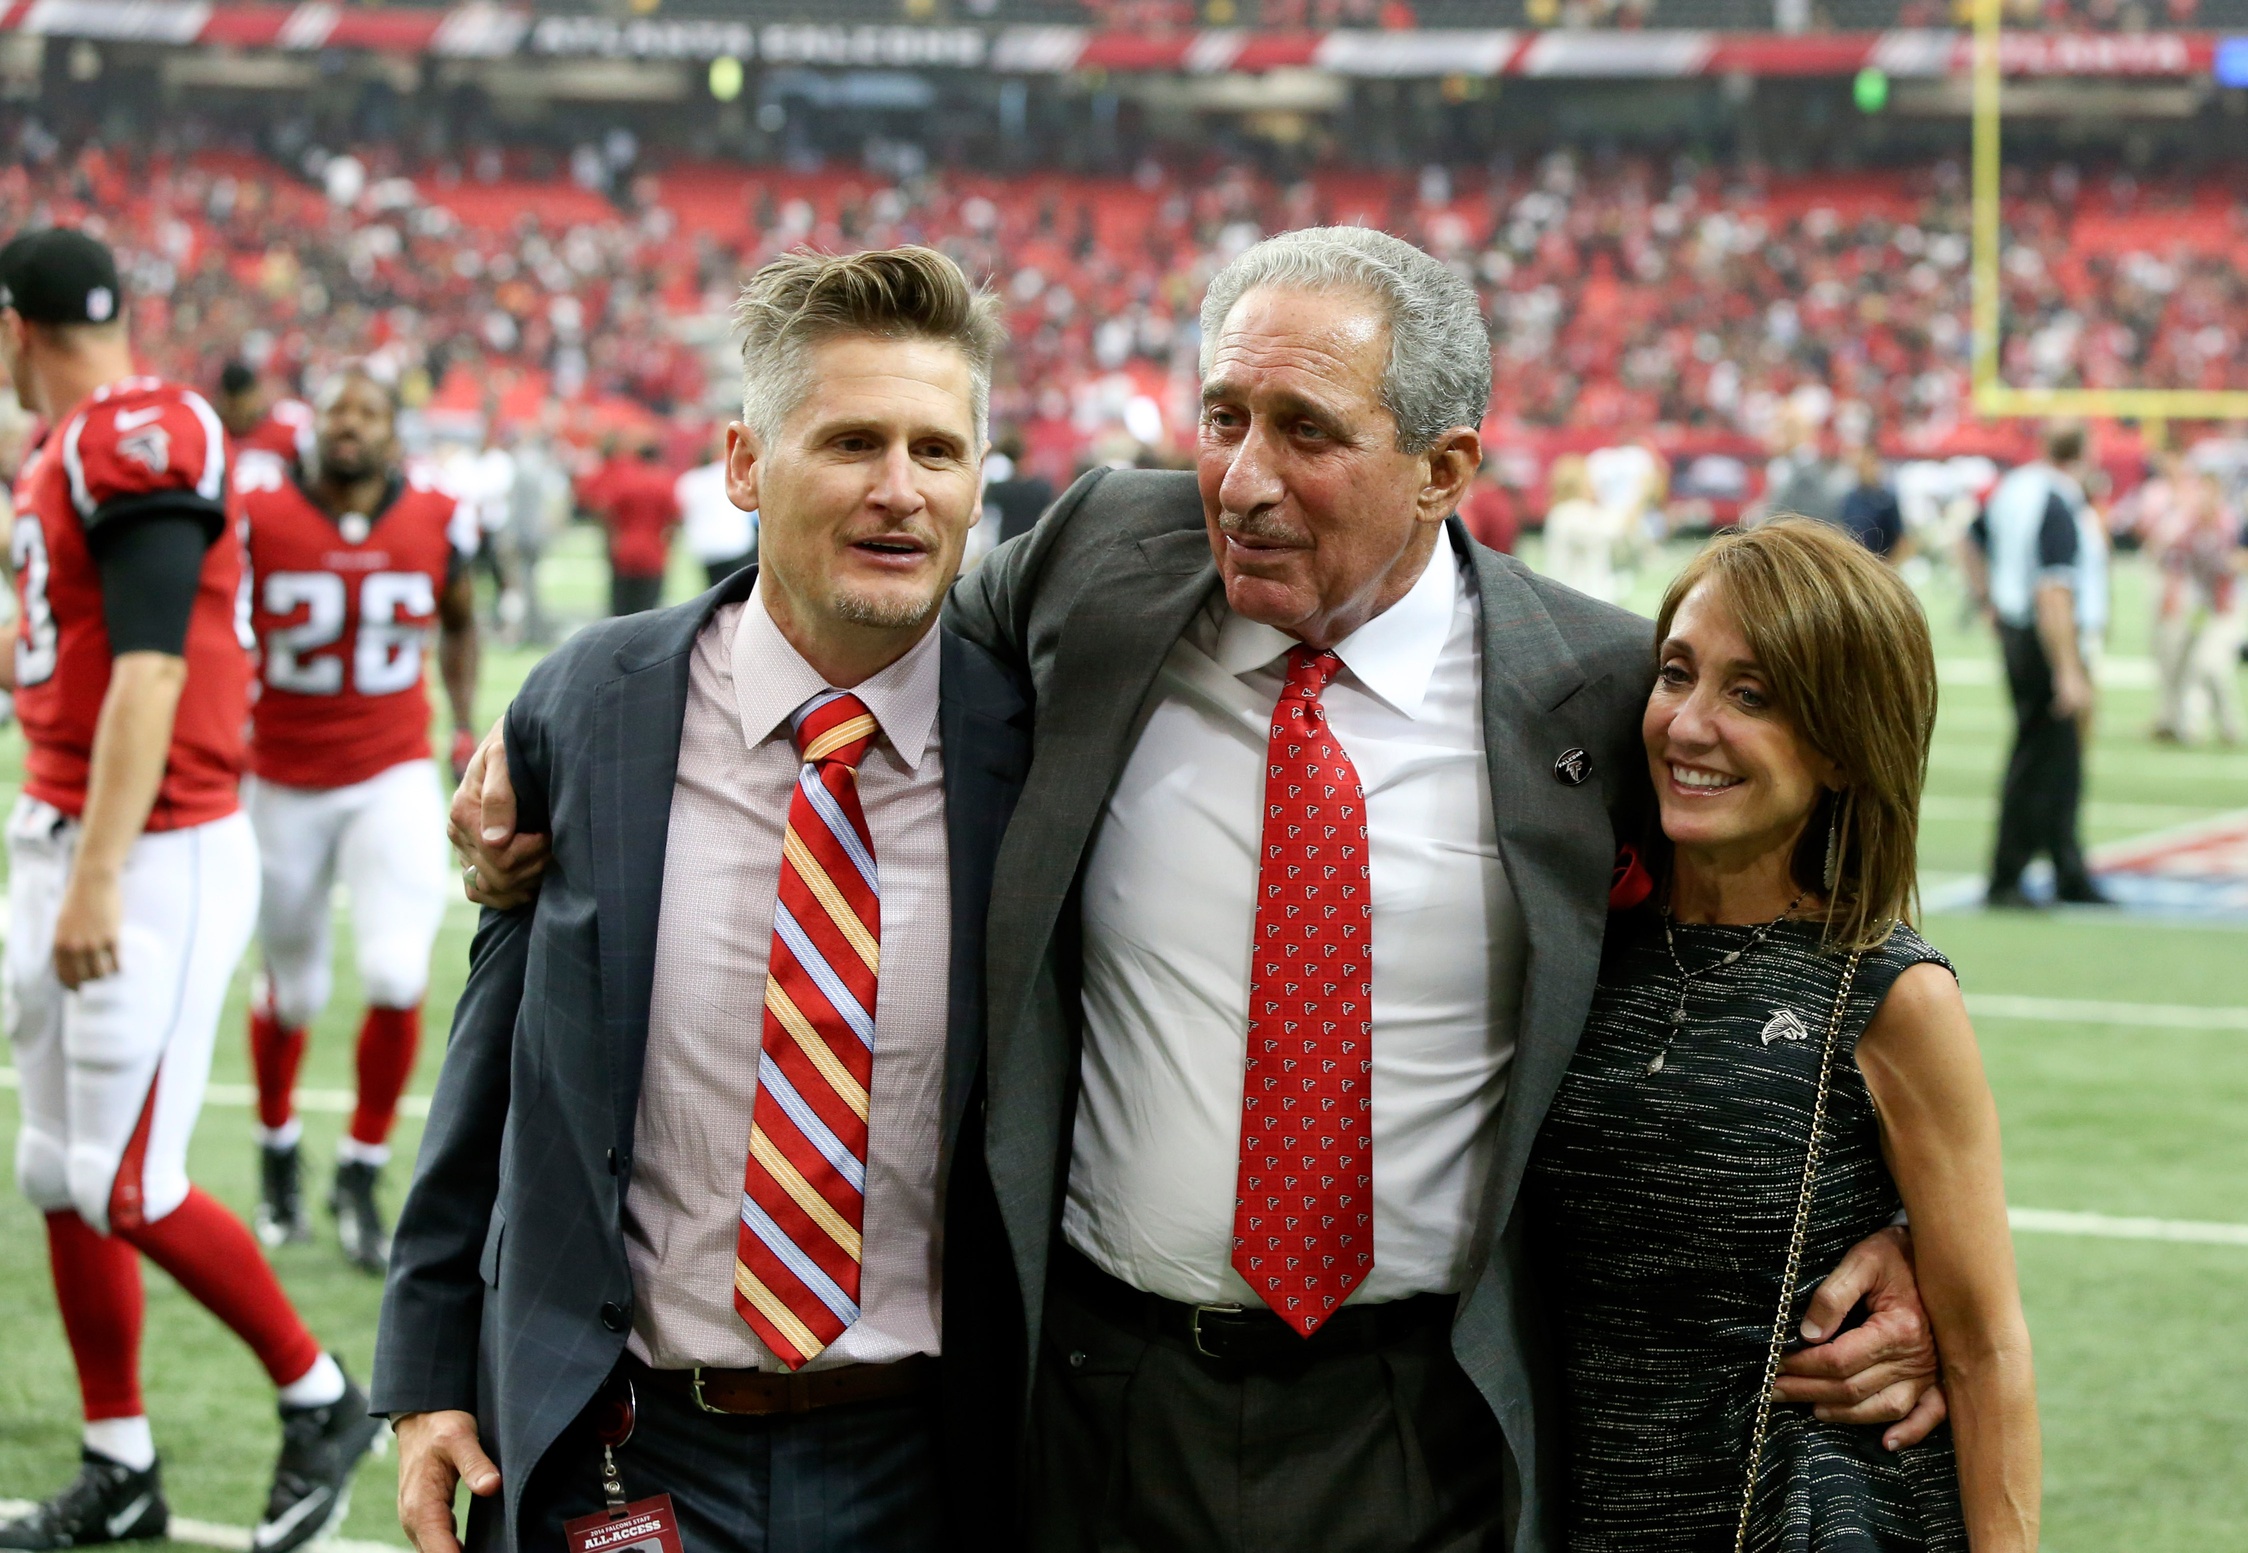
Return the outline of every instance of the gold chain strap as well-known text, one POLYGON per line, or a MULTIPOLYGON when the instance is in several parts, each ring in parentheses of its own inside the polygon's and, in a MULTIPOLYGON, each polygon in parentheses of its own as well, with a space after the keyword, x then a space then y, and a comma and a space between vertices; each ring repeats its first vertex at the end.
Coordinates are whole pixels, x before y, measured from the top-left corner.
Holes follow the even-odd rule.
POLYGON ((1795 1220, 1762 1380, 1735 1543, 1735 1553, 1745 1553, 1758 1475, 1769 1429, 1774 1388, 1784 1352, 1814 1194, 1817 1170, 1821 1155, 1823 1125, 1829 1095, 1833 1056, 1862 953, 1853 951, 1843 973, 1827 1029, 1820 1065, 1815 1103, 1795 1220))

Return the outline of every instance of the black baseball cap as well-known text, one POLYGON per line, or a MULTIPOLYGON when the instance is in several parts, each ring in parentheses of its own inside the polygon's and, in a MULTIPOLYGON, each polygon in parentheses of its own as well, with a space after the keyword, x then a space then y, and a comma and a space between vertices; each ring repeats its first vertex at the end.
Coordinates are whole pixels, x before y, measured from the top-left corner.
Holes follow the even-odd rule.
POLYGON ((0 249, 0 306, 13 308, 25 321, 52 324, 102 324, 120 316, 121 288, 115 259, 107 246, 78 229, 50 228, 18 235, 0 249))

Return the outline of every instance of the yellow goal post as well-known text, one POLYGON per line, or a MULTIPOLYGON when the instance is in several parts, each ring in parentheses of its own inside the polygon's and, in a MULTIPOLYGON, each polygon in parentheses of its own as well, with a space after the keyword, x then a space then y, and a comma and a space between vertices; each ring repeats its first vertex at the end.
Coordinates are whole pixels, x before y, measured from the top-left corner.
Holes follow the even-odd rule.
POLYGON ((1974 0, 1974 42, 1972 88, 1972 389, 1976 412, 1991 418, 2066 417, 2127 419, 2151 422, 2248 418, 2248 390, 2027 388, 2005 384, 2001 374, 2001 190, 2002 74, 2000 49, 2002 0, 1974 0))

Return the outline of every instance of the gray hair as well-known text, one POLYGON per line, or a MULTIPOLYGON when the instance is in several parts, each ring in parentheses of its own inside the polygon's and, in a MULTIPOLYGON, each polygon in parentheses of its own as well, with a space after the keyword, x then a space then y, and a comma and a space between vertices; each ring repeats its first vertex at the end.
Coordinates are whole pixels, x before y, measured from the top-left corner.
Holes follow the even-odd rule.
POLYGON ((1476 294, 1464 279, 1417 247, 1380 231, 1349 226, 1297 229, 1258 242, 1221 269, 1209 284, 1201 312, 1201 372, 1208 375, 1217 340, 1229 313, 1244 295, 1261 286, 1367 293, 1383 306, 1391 332, 1390 352, 1381 387, 1382 402, 1394 417, 1398 450, 1409 453, 1425 452, 1450 427, 1479 427, 1488 408, 1492 377, 1490 339, 1476 294))
POLYGON ((972 286, 954 260, 930 248, 910 246, 838 256, 799 250, 774 259, 751 276, 734 308, 734 321, 742 340, 744 421, 769 445, 809 391, 811 347, 838 336, 861 334, 892 340, 925 339, 953 344, 965 355, 971 372, 971 404, 979 453, 986 439, 992 369, 1003 335, 996 296, 972 286))

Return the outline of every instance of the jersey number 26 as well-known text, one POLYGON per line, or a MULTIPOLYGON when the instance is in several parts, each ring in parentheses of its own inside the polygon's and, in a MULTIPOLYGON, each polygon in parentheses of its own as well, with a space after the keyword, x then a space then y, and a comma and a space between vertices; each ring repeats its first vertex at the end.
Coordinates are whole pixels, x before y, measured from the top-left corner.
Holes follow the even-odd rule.
MULTIPOLYGON (((303 607, 307 614, 300 623, 269 629, 265 638, 265 680, 276 689, 307 695, 335 695, 343 689, 345 665, 341 654, 314 655, 339 641, 346 626, 346 578, 330 572, 276 572, 265 577, 261 602, 267 614, 288 615, 303 607)), ((360 582, 356 638, 351 653, 353 690, 362 695, 385 695, 405 690, 420 680, 426 623, 436 610, 431 577, 421 572, 373 572, 360 582)))

